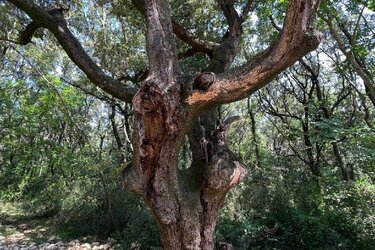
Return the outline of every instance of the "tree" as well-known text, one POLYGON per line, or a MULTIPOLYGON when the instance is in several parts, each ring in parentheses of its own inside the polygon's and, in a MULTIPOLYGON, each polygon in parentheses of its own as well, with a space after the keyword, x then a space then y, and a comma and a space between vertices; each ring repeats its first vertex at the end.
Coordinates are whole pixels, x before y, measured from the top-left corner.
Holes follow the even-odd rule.
MULTIPOLYGON (((281 72, 319 45, 322 36, 314 30, 315 15, 319 4, 318 0, 290 0, 283 28, 278 38, 270 47, 254 56, 249 62, 238 68, 229 70, 234 60, 243 34, 242 26, 253 7, 253 0, 240 4, 235 1, 218 0, 217 4, 221 9, 229 26, 219 43, 206 42, 192 35, 176 21, 172 19, 170 2, 163 0, 143 1, 137 0, 131 1, 145 18, 147 30, 145 35, 148 61, 147 76, 141 77, 140 88, 128 86, 108 74, 87 54, 76 36, 72 33, 64 16, 65 8, 48 8, 40 6, 31 0, 7 0, 13 5, 27 14, 32 20, 22 32, 18 43, 23 44, 29 43, 37 29, 44 28, 50 31, 70 58, 87 76, 92 83, 115 98, 133 105, 134 119, 133 123, 134 129, 132 143, 134 148, 132 165, 125 168, 123 172, 124 185, 142 197, 151 209, 159 228, 162 242, 165 249, 214 249, 214 231, 219 211, 228 190, 236 186, 247 174, 246 168, 241 161, 227 146, 227 129, 238 117, 231 117, 216 125, 216 107, 222 104, 233 102, 245 98, 268 83, 281 72), (210 65, 195 76, 190 76, 179 70, 178 57, 192 56, 197 53, 205 53, 210 59, 210 65), (192 153, 192 164, 183 169, 178 168, 178 155, 187 135, 192 153), (178 56, 174 34, 182 41, 190 46, 189 51, 178 56), (239 6, 243 6, 241 15, 237 11, 239 6)), ((118 5, 123 8, 127 8, 126 1, 119 1, 118 5)))

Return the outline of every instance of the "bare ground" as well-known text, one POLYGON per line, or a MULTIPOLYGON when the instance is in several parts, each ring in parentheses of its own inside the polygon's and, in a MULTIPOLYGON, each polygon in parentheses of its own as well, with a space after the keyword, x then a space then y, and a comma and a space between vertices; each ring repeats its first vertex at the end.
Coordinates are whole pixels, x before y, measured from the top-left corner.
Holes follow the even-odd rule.
POLYGON ((98 250, 121 249, 120 245, 116 245, 116 240, 109 238, 104 241, 99 241, 95 236, 89 236, 78 239, 62 239, 56 232, 50 220, 46 219, 37 219, 17 217, 16 212, 12 209, 1 203, 0 212, 0 250, 42 250, 46 249, 51 250, 63 250, 67 249, 72 250, 81 250, 85 249, 98 250))

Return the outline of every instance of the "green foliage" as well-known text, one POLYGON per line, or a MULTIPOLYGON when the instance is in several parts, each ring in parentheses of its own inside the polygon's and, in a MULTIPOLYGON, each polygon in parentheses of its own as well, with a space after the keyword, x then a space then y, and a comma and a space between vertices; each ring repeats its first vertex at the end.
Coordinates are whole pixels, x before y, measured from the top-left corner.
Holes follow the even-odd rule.
POLYGON ((371 249, 375 242, 374 205, 374 186, 368 179, 360 180, 350 184, 340 184, 332 180, 327 182, 308 180, 298 180, 298 175, 289 173, 281 178, 271 178, 272 173, 257 173, 247 184, 243 194, 232 198, 236 199, 235 203, 240 203, 235 212, 230 212, 231 201, 228 201, 217 231, 217 241, 231 242, 236 249, 262 249, 266 248, 285 249, 371 249), (260 188, 259 183, 267 187, 260 188))

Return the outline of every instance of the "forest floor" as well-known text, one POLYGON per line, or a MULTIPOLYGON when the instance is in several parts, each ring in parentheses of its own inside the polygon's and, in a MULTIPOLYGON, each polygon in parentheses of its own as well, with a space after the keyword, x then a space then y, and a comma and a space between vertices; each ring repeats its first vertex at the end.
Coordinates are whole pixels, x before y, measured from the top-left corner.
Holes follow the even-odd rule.
POLYGON ((12 204, 0 202, 0 250, 63 250, 79 250, 83 249, 92 250, 98 250, 121 249, 114 239, 110 238, 104 241, 103 240, 99 241, 93 236, 84 237, 77 239, 67 238, 66 236, 60 235, 59 231, 50 219, 30 217, 21 214, 19 209, 12 204))

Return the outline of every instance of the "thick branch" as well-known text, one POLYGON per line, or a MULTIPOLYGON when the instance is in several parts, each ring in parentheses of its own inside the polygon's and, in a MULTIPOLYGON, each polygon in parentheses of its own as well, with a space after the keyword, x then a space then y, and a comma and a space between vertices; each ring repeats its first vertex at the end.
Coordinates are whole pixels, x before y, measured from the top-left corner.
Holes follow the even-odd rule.
POLYGON ((161 89, 163 89, 168 86, 173 82, 174 73, 176 73, 176 65, 177 59, 176 50, 174 42, 173 32, 171 18, 171 10, 168 1, 164 0, 152 0, 148 1, 144 1, 146 21, 147 21, 147 26, 146 45, 149 64, 149 77, 154 80, 161 89))
POLYGON ((31 42, 33 36, 35 32, 40 26, 36 24, 36 22, 32 21, 34 22, 32 22, 26 26, 26 27, 21 33, 19 40, 19 44, 24 45, 25 45, 31 42))
POLYGON ((36 26, 32 25, 27 28, 31 32, 26 32, 23 39, 26 41, 31 38, 33 31, 36 31, 35 27, 42 27, 46 28, 54 34, 60 44, 73 62, 85 73, 92 83, 93 83, 109 94, 123 101, 130 102, 135 93, 135 89, 126 86, 107 75, 103 71, 90 57, 85 51, 80 43, 70 31, 65 21, 62 16, 55 13, 50 13, 46 12, 30 0, 7 0, 23 11, 32 18, 36 26))
POLYGON ((178 60, 183 60, 183 59, 191 57, 201 52, 198 52, 200 51, 193 49, 195 48, 191 48, 183 52, 178 54, 178 60))
POLYGON ((217 44, 211 42, 205 41, 202 40, 196 37, 191 34, 184 28, 176 22, 172 21, 173 26, 173 30, 176 36, 182 41, 186 43, 191 46, 194 50, 204 53, 210 56, 212 56, 213 50, 216 45, 217 47, 217 44))
POLYGON ((243 21, 243 20, 239 15, 235 9, 232 1, 218 0, 220 8, 222 9, 223 13, 227 20, 229 25, 229 28, 228 33, 232 36, 238 36, 242 33, 241 29, 241 25, 243 21))
POLYGON ((206 170, 207 180, 207 184, 209 188, 216 190, 221 190, 221 189, 226 191, 233 187, 237 185, 245 178, 248 173, 245 166, 239 158, 228 148, 227 141, 227 136, 230 125, 241 118, 238 116, 230 117, 220 124, 214 132, 213 136, 217 139, 214 141, 218 144, 214 146, 215 153, 212 158, 212 163, 206 170))
POLYGON ((266 50, 256 55, 252 61, 246 65, 240 68, 225 74, 218 75, 217 81, 205 92, 194 91, 187 99, 187 102, 196 109, 203 110, 220 104, 227 103, 242 99, 264 86, 268 83, 281 72, 293 64, 309 52, 317 48, 322 38, 321 34, 314 31, 314 21, 320 0, 314 0, 309 1, 303 0, 290 0, 288 11, 281 34, 277 42, 266 50))

